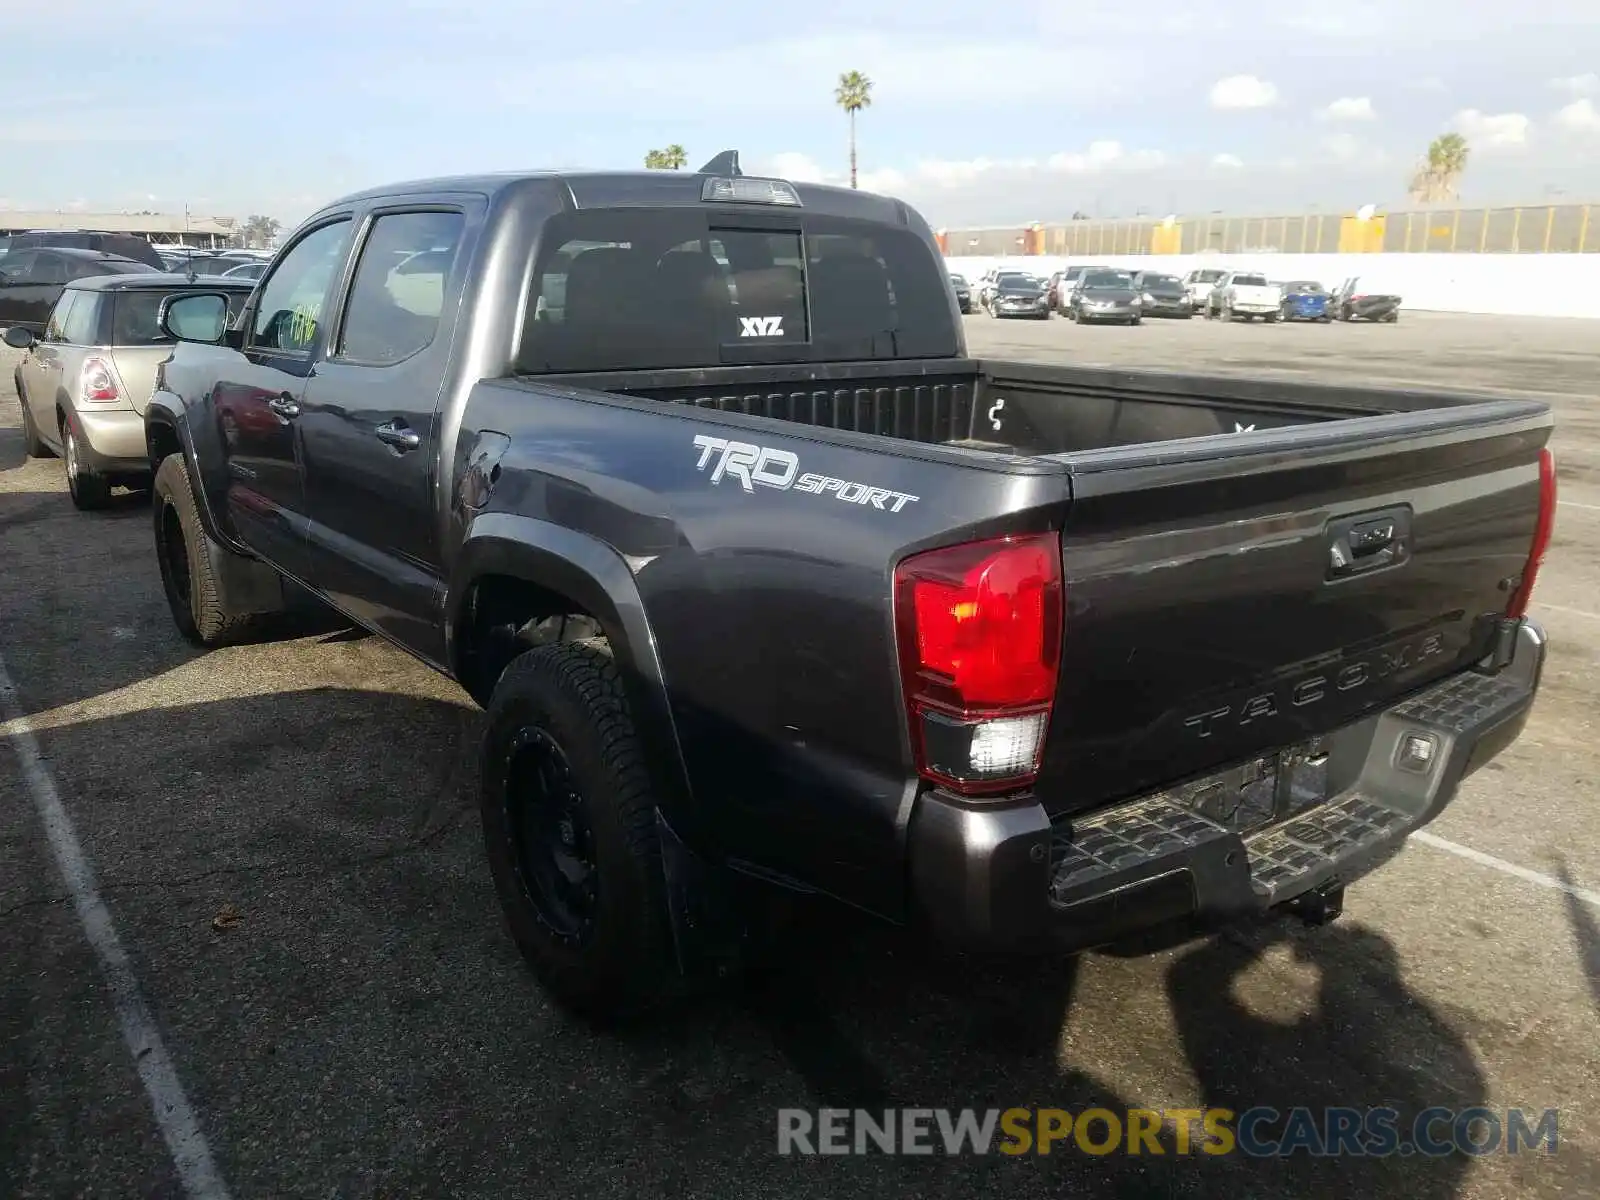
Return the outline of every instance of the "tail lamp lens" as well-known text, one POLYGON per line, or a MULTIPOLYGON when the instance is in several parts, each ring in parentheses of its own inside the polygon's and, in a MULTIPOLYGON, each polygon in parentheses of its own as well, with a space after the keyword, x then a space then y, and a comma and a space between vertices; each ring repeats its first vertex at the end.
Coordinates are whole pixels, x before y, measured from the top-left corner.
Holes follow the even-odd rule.
POLYGON ((1557 502, 1556 470, 1553 454, 1547 447, 1540 452, 1540 477, 1539 510, 1532 545, 1517 588, 1506 609, 1506 616, 1517 619, 1525 616, 1536 580, 1553 534, 1553 524, 1557 502))
POLYGON ((80 373, 79 404, 108 404, 118 402, 121 398, 115 374, 110 364, 103 358, 92 356, 85 359, 80 373))
POLYGON ((979 794, 1025 787, 1037 776, 1057 683, 1063 623, 1063 586, 1058 536, 1045 534, 981 541, 922 553, 904 560, 895 572, 895 601, 903 683, 917 768, 921 776, 965 794, 979 794))

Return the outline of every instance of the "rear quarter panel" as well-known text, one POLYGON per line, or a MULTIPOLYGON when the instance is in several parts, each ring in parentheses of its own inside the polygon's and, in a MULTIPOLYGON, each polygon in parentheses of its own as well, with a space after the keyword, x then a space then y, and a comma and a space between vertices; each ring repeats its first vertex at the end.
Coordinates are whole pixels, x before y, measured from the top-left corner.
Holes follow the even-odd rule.
POLYGON ((632 571, 651 628, 689 778, 692 821, 721 851, 876 911, 895 914, 902 892, 897 853, 912 794, 890 600, 893 565, 902 555, 931 544, 1026 528, 1046 528, 1066 497, 1065 473, 1050 464, 912 445, 835 432, 825 439, 778 421, 515 383, 484 383, 472 393, 461 436, 468 445, 483 431, 503 432, 511 441, 486 511, 515 512, 586 534, 615 549, 632 571), (811 475, 915 498, 876 506, 761 482, 811 475), (764 467, 719 472, 727 442, 768 451, 764 467))

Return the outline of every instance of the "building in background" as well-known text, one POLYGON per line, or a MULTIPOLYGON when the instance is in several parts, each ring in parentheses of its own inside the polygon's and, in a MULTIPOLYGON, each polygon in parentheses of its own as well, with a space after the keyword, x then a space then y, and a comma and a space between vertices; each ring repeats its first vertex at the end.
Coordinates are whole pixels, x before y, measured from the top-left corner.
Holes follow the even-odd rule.
POLYGON ((238 235, 238 224, 235 218, 194 215, 139 213, 39 212, 0 210, 0 236, 35 230, 67 230, 109 233, 132 233, 158 245, 186 245, 208 249, 226 247, 232 244, 238 235))

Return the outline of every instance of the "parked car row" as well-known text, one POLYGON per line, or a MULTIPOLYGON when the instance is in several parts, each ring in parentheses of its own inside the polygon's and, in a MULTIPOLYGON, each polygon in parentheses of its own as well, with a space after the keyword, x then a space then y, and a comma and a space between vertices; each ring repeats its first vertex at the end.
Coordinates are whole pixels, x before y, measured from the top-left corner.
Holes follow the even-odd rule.
POLYGON ((161 329, 160 312, 168 299, 201 290, 227 295, 236 315, 268 261, 260 251, 218 253, 155 246, 133 235, 78 231, 35 231, 0 240, 0 323, 7 346, 26 352, 14 371, 14 387, 20 402, 25 451, 31 457, 59 456, 64 460, 70 497, 81 510, 104 507, 116 485, 147 489, 152 477, 143 431, 143 412, 155 385, 158 365, 170 355, 175 340, 161 329))
POLYGON ((1151 270, 1132 270, 1108 265, 1074 264, 1048 276, 1016 267, 994 266, 981 276, 975 288, 957 273, 950 276, 961 313, 981 311, 993 317, 1022 317, 1047 320, 1053 312, 1079 323, 1103 322, 1139 325, 1145 317, 1189 318, 1198 313, 1209 319, 1275 322, 1306 321, 1397 321, 1402 300, 1398 295, 1363 291, 1360 277, 1351 277, 1331 291, 1315 280, 1272 281, 1262 272, 1200 267, 1183 276, 1151 270))

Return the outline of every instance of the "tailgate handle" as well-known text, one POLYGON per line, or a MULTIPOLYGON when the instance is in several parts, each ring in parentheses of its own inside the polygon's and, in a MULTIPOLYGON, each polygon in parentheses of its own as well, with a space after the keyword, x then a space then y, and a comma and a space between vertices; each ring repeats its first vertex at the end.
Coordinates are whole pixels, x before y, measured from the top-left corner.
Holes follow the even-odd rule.
POLYGON ((1399 564, 1409 558, 1411 509, 1403 507, 1378 513, 1361 514, 1335 521, 1329 525, 1327 546, 1328 562, 1327 578, 1331 580, 1399 564))

